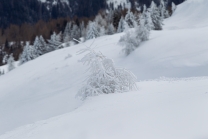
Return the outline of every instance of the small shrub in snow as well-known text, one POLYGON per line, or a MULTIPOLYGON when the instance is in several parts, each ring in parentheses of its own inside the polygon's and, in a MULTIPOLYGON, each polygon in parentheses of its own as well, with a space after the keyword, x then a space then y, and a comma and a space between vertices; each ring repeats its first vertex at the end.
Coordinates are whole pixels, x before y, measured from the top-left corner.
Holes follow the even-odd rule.
POLYGON ((89 96, 95 96, 101 94, 106 94, 118 92, 124 92, 136 89, 136 78, 133 73, 124 69, 116 68, 114 64, 113 60, 106 57, 101 53, 98 53, 93 50, 89 48, 87 48, 83 50, 82 49, 81 53, 88 52, 81 60, 82 63, 87 65, 89 67, 88 70, 90 73, 83 87, 79 90, 78 95, 80 98, 84 99, 89 96))

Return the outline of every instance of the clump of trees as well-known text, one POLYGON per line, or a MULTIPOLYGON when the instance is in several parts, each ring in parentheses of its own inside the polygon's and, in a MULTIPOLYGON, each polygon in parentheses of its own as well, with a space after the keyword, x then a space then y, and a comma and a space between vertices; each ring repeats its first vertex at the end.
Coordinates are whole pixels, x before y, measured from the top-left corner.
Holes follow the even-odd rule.
MULTIPOLYGON (((133 21, 138 23, 139 24, 135 24, 135 30, 127 30, 124 36, 121 37, 119 42, 123 47, 123 51, 125 55, 128 55, 133 51, 140 46, 141 43, 148 40, 150 35, 150 31, 153 30, 162 30, 163 21, 164 19, 169 17, 170 16, 170 12, 167 10, 167 6, 163 0, 161 0, 161 2, 159 6, 157 6, 153 1, 148 9, 145 4, 143 7, 143 12, 140 14, 138 20, 140 21, 135 21, 135 20, 133 21)), ((172 9, 174 9, 176 8, 174 4, 171 5, 173 5, 172 9)), ((128 21, 122 21, 124 22, 123 24, 128 21)), ((171 11, 172 13, 174 12, 172 11, 171 11)), ((134 19, 136 18, 131 18, 134 19)), ((129 25, 128 27, 130 27, 129 25)))

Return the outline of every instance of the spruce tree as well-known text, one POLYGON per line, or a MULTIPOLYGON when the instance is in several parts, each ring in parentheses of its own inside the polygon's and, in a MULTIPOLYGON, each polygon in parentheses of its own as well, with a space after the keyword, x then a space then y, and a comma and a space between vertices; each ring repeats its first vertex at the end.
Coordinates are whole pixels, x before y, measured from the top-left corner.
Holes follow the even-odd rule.
POLYGON ((174 2, 173 1, 171 6, 172 14, 175 12, 176 8, 176 6, 174 2))
POLYGON ((124 31, 125 29, 125 25, 123 15, 120 19, 117 30, 117 33, 120 33, 124 31))
POLYGON ((97 29, 97 25, 96 22, 92 22, 90 21, 88 25, 87 30, 86 38, 87 40, 99 37, 100 35, 97 29))
POLYGON ((33 58, 36 58, 44 54, 44 46, 42 45, 38 36, 36 36, 33 46, 33 58))
POLYGON ((42 34, 39 38, 40 43, 43 49, 43 54, 47 53, 49 48, 48 47, 48 46, 45 41, 43 37, 42 38, 42 34))
POLYGON ((53 51, 59 49, 59 46, 63 43, 61 42, 60 41, 60 37, 58 36, 57 38, 57 35, 54 31, 50 38, 51 39, 46 41, 48 41, 48 46, 50 51, 53 51))
POLYGON ((33 47, 30 46, 28 41, 27 43, 26 41, 26 45, 25 45, 22 53, 19 58, 19 65, 21 65, 33 59, 34 59, 32 52, 33 52, 33 47))
POLYGON ((113 35, 115 33, 115 29, 112 23, 108 26, 107 31, 108 36, 109 35, 113 35))
POLYGON ((125 21, 127 24, 129 28, 133 28, 136 27, 136 22, 134 14, 129 10, 128 11, 125 17, 125 21))
POLYGON ((7 63, 8 71, 10 71, 14 69, 15 68, 14 61, 15 63, 14 59, 13 54, 10 54, 9 58, 7 59, 7 63))
POLYGON ((153 0, 150 7, 150 11, 152 20, 154 26, 153 27, 154 30, 162 30, 162 21, 159 10, 153 0))
POLYGON ((71 41, 71 22, 68 22, 66 25, 63 35, 63 42, 67 42, 71 41))

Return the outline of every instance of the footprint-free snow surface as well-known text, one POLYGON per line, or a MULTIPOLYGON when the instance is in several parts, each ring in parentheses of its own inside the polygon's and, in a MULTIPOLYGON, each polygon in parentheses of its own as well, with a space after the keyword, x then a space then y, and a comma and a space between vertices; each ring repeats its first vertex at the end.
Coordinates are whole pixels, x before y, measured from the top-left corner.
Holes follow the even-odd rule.
POLYGON ((110 36, 104 36, 94 40, 90 40, 82 44, 59 50, 47 54, 27 63, 0 77, 0 139, 208 139, 208 40, 207 36, 208 32, 208 0, 189 0, 179 5, 172 17, 164 21, 164 31, 151 31, 150 40, 144 43, 130 55, 126 57, 121 53, 122 47, 117 44, 123 33, 110 36), (87 74, 85 66, 78 62, 84 55, 77 55, 78 51, 86 46, 92 45, 95 51, 99 51, 108 57, 113 59, 116 66, 123 67, 132 71, 138 78, 138 91, 103 95, 88 98, 84 101, 75 98, 77 92, 81 86, 87 74))

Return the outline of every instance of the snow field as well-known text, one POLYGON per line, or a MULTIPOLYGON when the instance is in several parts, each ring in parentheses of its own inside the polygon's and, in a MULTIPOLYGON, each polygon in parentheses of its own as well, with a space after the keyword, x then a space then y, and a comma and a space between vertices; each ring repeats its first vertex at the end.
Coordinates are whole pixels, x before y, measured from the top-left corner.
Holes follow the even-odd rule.
POLYGON ((208 137, 208 108, 207 110, 208 102, 208 51, 207 47, 208 43, 207 37, 208 31, 208 17, 204 14, 207 10, 208 3, 207 0, 190 0, 180 5, 172 17, 168 19, 164 22, 165 26, 163 31, 152 31, 149 41, 145 42, 129 56, 125 57, 121 52, 122 47, 117 44, 123 33, 98 38, 94 40, 90 40, 84 43, 49 53, 34 60, 26 63, 5 75, 0 77, 0 139, 43 139, 47 138, 54 139, 60 138, 65 139, 71 138, 76 139, 124 139, 128 138, 133 139, 207 139, 208 137), (74 98, 81 85, 87 75, 85 66, 78 62, 84 55, 77 55, 77 52, 86 46, 90 46, 115 61, 116 66, 125 68, 132 71, 138 78, 138 91, 119 94, 119 93, 98 96, 89 98, 84 102, 74 98), (164 76, 170 78, 159 78, 164 76))

